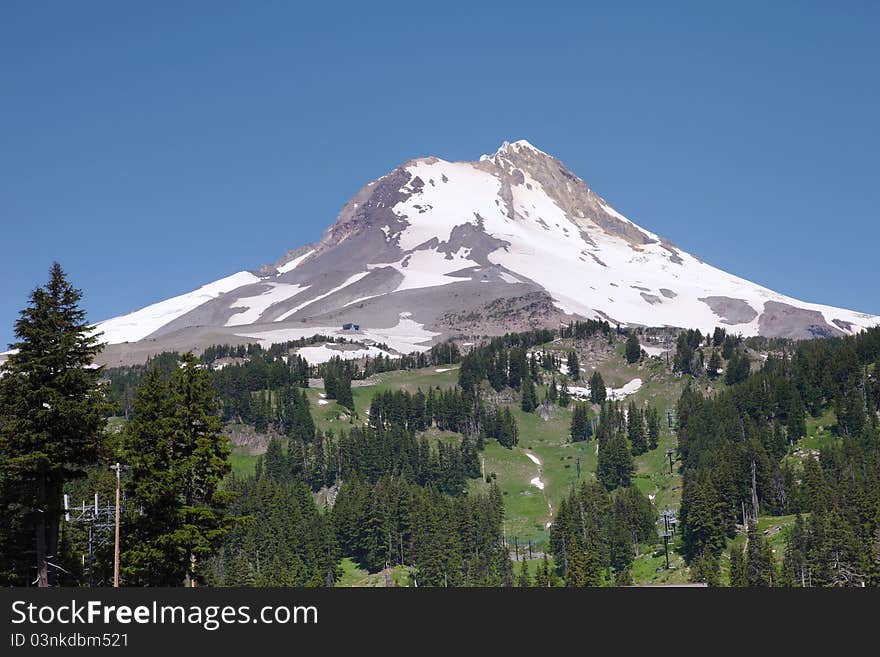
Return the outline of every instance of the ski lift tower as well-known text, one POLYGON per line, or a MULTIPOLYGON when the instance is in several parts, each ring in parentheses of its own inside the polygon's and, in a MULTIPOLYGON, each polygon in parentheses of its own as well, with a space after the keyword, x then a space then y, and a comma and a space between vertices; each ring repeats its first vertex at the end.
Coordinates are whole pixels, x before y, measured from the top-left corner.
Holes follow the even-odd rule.
POLYGON ((670 568, 668 552, 668 547, 669 541, 674 534, 674 529, 677 522, 676 512, 672 509, 666 509, 660 512, 660 515, 664 523, 664 527, 658 531, 659 535, 663 538, 664 544, 664 550, 667 570, 670 568))

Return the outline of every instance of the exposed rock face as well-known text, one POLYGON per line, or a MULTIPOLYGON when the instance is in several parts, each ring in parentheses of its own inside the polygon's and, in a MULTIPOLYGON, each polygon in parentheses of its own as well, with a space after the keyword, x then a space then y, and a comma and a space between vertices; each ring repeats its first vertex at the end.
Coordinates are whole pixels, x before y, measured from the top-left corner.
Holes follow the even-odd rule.
POLYGON ((434 157, 411 160, 363 187, 345 205, 318 242, 287 251, 280 260, 251 272, 241 272, 179 297, 100 324, 109 344, 132 343, 108 351, 108 358, 127 358, 168 348, 185 349, 220 342, 277 341, 340 331, 342 323, 359 323, 363 339, 388 346, 392 353, 424 347, 451 335, 490 335, 588 317, 633 325, 695 327, 706 331, 723 324, 730 332, 798 337, 850 334, 880 322, 878 318, 841 309, 800 302, 712 267, 624 217, 558 160, 524 141, 503 144, 497 151, 474 162, 448 162, 434 157))
POLYGON ((760 318, 759 323, 762 334, 798 339, 805 339, 821 337, 830 337, 843 335, 842 331, 828 324, 820 312, 796 307, 789 304, 772 301, 768 301, 760 318))
POLYGON ((749 323, 758 316, 758 312, 753 308, 744 300, 721 296, 711 296, 699 299, 699 300, 707 304, 721 319, 721 323, 730 325, 743 324, 749 323))

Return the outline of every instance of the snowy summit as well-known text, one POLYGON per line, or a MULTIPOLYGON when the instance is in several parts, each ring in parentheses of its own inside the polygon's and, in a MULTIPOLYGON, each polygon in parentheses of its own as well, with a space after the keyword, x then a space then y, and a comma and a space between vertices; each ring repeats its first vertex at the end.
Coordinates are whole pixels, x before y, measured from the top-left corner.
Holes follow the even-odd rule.
POLYGON ((555 158, 524 140, 503 143, 492 155, 482 155, 477 161, 451 162, 434 157, 413 159, 363 187, 345 206, 318 243, 298 246, 273 265, 241 272, 191 292, 98 325, 108 343, 148 341, 150 350, 192 348, 220 342, 284 340, 318 333, 346 335, 342 325, 358 324, 365 341, 391 340, 402 349, 424 349, 450 335, 490 335, 584 318, 603 319, 615 324, 710 329, 720 325, 732 333, 800 338, 852 334, 880 322, 877 316, 796 300, 713 267, 628 219, 555 158))

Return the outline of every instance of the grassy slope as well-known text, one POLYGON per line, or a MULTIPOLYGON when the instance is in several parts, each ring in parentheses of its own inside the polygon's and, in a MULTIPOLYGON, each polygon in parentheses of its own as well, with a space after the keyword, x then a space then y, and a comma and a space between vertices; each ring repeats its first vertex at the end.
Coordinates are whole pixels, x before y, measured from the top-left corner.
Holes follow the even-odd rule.
MULTIPOLYGON (((515 536, 522 546, 531 541, 535 554, 544 550, 549 533, 547 523, 552 520, 552 513, 578 482, 578 458, 580 462, 580 480, 594 479, 597 460, 595 439, 581 444, 568 442, 571 410, 553 406, 546 421, 537 413, 524 413, 515 403, 510 407, 516 418, 520 433, 518 446, 512 449, 503 448, 495 441, 489 441, 481 455, 484 472, 493 476, 503 493, 505 504, 505 533, 512 545, 515 536), (539 474, 539 467, 525 455, 529 450, 541 460, 540 476, 545 485, 543 492, 530 481, 539 474)), ((643 386, 633 397, 638 405, 649 403, 659 408, 663 417, 663 429, 659 448, 635 459, 637 471, 634 483, 647 494, 655 495, 657 508, 678 507, 681 491, 681 478, 677 471, 671 476, 665 451, 675 446, 675 437, 665 424, 665 410, 674 407, 685 381, 668 373, 664 362, 650 358, 643 364, 628 364, 623 356, 623 345, 621 341, 614 348, 613 354, 598 366, 608 386, 618 388, 636 377, 643 378, 643 386)), ((332 401, 320 405, 322 389, 310 388, 307 392, 316 426, 320 429, 347 430, 365 417, 371 397, 379 391, 403 389, 414 392, 436 386, 443 388, 454 386, 457 381, 457 366, 388 372, 376 376, 372 385, 352 388, 358 419, 352 420, 348 411, 332 401)), ((683 569, 657 572, 658 565, 665 563, 661 542, 658 551, 656 546, 646 546, 634 565, 634 576, 637 582, 683 581, 683 569)), ((342 583, 371 582, 380 574, 367 574, 350 564, 342 583)), ((232 461, 235 472, 252 471, 255 457, 234 453, 232 461)), ((480 479, 470 481, 470 490, 475 493, 488 491, 489 484, 480 479)), ((456 440, 455 435, 433 430, 428 433, 433 439, 456 440)), ((564 342, 547 344, 546 348, 566 352, 572 348, 564 342)), ((543 399, 547 386, 538 386, 539 399, 543 399)), ((588 364, 584 364, 587 378, 594 369, 588 364)))

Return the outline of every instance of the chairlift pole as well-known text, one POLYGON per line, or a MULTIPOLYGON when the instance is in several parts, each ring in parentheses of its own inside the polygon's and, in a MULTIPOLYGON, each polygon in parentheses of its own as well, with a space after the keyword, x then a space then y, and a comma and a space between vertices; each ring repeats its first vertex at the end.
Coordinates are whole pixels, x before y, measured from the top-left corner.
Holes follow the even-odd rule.
POLYGON ((116 494, 115 517, 115 536, 114 559, 114 587, 119 587, 120 544, 120 508, 121 468, 120 462, 116 462, 115 466, 111 466, 111 469, 115 470, 116 476, 116 494))
POLYGON ((93 587, 94 560, 93 547, 94 516, 89 516, 88 537, 88 548, 89 554, 88 558, 89 568, 89 577, 88 584, 89 588, 93 587))

